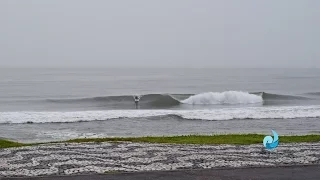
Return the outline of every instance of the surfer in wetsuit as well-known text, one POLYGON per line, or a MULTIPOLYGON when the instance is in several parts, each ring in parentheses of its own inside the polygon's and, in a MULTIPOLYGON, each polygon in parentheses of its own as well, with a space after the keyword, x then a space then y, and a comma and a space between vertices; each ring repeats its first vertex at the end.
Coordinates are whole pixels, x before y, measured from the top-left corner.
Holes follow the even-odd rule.
POLYGON ((138 108, 138 104, 140 100, 140 97, 136 95, 135 97, 134 95, 134 99, 136 107, 137 108, 138 108))

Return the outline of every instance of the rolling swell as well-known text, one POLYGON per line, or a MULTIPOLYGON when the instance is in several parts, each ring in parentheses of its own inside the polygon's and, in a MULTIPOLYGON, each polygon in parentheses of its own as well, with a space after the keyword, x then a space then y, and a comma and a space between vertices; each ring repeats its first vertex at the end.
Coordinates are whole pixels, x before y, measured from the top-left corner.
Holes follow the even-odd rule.
MULTIPOLYGON (((209 92, 197 94, 150 94, 142 95, 139 104, 140 108, 168 108, 181 105, 181 104, 192 105, 217 105, 240 104, 254 104, 258 103, 262 104, 274 104, 272 105, 287 103, 292 101, 294 102, 302 100, 309 100, 310 98, 299 96, 286 95, 266 93, 267 92, 256 92, 250 93, 238 91, 226 91, 224 92, 209 92)), ((123 96, 105 96, 88 98, 68 99, 48 99, 45 101, 50 103, 67 104, 77 104, 77 105, 81 104, 85 107, 86 106, 92 106, 103 107, 113 109, 123 109, 128 108, 130 109, 134 107, 134 103, 133 96, 129 95, 125 95, 123 96)))
POLYGON ((261 95, 264 100, 307 100, 310 98, 299 96, 286 95, 274 94, 262 92, 260 92, 261 95))
POLYGON ((320 92, 312 92, 308 93, 304 93, 307 95, 318 96, 320 96, 320 92))
POLYGON ((258 92, 256 93, 252 93, 255 94, 260 95, 263 99, 263 104, 266 105, 279 105, 300 104, 305 102, 311 99, 306 97, 301 96, 287 95, 278 94, 274 94, 263 92, 258 92))

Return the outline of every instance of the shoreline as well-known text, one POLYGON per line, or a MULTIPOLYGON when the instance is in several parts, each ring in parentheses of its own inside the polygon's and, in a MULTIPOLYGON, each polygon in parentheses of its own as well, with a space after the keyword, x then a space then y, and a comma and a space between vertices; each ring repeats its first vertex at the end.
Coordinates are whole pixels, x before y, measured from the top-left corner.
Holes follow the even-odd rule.
POLYGON ((320 134, 320 121, 317 119, 291 119, 281 120, 277 119, 263 120, 244 120, 212 121, 190 120, 179 120, 174 117, 167 118, 156 117, 158 118, 136 118, 132 119, 128 118, 117 120, 98 121, 75 123, 68 123, 62 124, 58 123, 28 124, 4 124, 0 125, 0 136, 23 143, 33 143, 59 141, 63 141, 78 138, 126 137, 164 136, 177 136, 193 134, 201 134, 205 135, 218 134, 270 134, 272 128, 280 135, 293 135, 320 134))

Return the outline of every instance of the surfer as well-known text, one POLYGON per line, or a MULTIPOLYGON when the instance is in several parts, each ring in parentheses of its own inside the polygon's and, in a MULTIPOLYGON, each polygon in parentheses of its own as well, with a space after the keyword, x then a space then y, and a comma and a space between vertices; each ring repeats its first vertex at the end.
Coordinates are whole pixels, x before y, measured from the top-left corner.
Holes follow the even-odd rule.
POLYGON ((138 95, 134 96, 134 100, 135 102, 136 108, 138 108, 138 104, 140 100, 140 96, 136 96, 138 95))

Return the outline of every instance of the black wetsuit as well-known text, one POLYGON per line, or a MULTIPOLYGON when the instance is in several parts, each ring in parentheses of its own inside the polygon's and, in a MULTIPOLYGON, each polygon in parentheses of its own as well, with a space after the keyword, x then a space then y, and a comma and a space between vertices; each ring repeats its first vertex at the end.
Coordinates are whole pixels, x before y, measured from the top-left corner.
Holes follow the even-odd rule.
POLYGON ((137 96, 135 96, 134 98, 136 106, 137 108, 140 98, 137 96))

